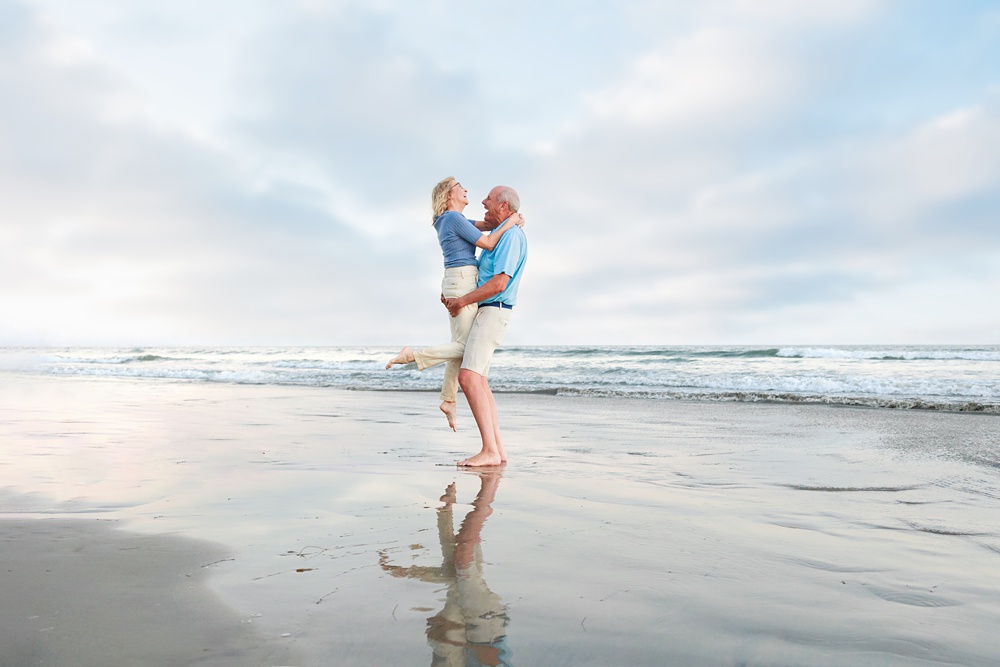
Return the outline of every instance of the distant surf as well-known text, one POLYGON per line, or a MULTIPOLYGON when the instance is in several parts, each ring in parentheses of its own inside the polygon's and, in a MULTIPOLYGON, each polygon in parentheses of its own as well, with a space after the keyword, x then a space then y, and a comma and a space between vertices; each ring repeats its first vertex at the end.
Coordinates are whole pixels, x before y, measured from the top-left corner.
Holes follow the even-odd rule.
MULTIPOLYGON (((961 412, 1000 413, 1000 346, 524 346, 499 349, 489 378, 495 391, 616 398, 797 403, 862 406, 871 408, 938 410, 961 412)), ((68 376, 107 377, 248 384, 301 385, 365 391, 434 391, 440 386, 441 368, 420 372, 413 365, 384 370, 384 364, 397 350, 383 347, 333 347, 105 348, 9 348, 0 350, 0 372, 68 376)))

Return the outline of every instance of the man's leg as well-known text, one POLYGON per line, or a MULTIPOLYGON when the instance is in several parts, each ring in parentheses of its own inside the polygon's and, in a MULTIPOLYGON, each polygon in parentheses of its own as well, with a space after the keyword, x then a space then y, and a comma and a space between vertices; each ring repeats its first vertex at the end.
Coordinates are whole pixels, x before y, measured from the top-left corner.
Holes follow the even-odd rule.
POLYGON ((481 451, 474 456, 459 462, 459 465, 472 467, 500 465, 506 457, 501 456, 500 442, 497 437, 499 431, 496 421, 496 405, 486 377, 468 369, 462 368, 459 374, 459 383, 468 400, 472 413, 480 432, 482 443, 481 451))
POLYGON ((498 452, 501 458, 501 462, 507 462, 507 456, 500 432, 497 406, 492 392, 485 377, 484 382, 488 394, 491 407, 492 420, 495 440, 498 452))
POLYGON ((493 431, 493 439, 502 462, 506 462, 507 458, 506 452, 503 443, 499 425, 498 412, 497 405, 493 394, 488 382, 488 378, 483 377, 483 383, 489 401, 491 420, 493 431))
POLYGON ((487 380, 490 365, 494 351, 502 342, 510 321, 510 311, 493 307, 479 308, 468 339, 459 376, 459 383, 465 394, 480 432, 482 443, 481 451, 476 455, 459 463, 460 465, 475 466, 498 465, 506 460, 506 453, 499 435, 496 403, 487 380))

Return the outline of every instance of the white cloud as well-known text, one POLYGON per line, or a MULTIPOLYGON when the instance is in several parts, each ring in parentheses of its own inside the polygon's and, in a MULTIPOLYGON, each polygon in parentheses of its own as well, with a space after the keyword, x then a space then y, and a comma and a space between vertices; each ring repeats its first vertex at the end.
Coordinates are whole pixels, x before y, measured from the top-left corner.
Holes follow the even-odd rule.
MULTIPOLYGON (((616 320, 646 320, 647 325, 622 326, 621 337, 631 343, 655 342, 657 332, 683 342, 849 341, 984 340, 995 317, 963 317, 951 301, 940 306, 954 316, 946 325, 928 315, 932 307, 917 295, 944 300, 947 293, 986 293, 982 276, 999 273, 1000 228, 982 229, 1000 204, 1000 142, 994 113, 982 105, 952 110, 911 125, 855 133, 814 131, 802 119, 826 115, 839 90, 826 88, 829 53, 813 48, 808 31, 822 35, 832 27, 814 14, 791 12, 765 15, 767 28, 756 27, 751 40, 739 42, 744 29, 721 20, 686 38, 671 40, 636 61, 620 82, 592 95, 594 115, 544 154, 542 190, 559 206, 545 209, 545 220, 559 223, 559 235, 531 231, 546 253, 561 258, 545 269, 560 289, 541 296, 540 313, 556 308, 568 331, 610 332, 616 320)), ((854 30, 880 8, 873 3, 858 3, 834 22, 834 29, 854 30)), ((974 299, 957 299, 971 309, 974 299)))
POLYGON ((938 342, 983 340, 998 330, 996 316, 975 303, 1000 284, 1000 229, 994 223, 1000 189, 1000 123, 993 77, 963 80, 955 56, 940 50, 932 67, 951 66, 949 96, 927 95, 946 87, 917 72, 910 80, 893 68, 913 52, 905 18, 924 11, 880 2, 805 3, 728 0, 692 6, 686 3, 511 3, 493 24, 489 7, 346 2, 250 3, 140 2, 0 1, 0 125, 0 282, 18 287, 0 291, 0 342, 367 343, 432 342, 446 333, 436 298, 441 259, 428 223, 428 189, 451 173, 472 190, 472 216, 483 193, 499 181, 519 187, 528 220, 531 258, 510 343, 938 342))
POLYGON ((1000 151, 993 149, 1000 148, 1000 113, 987 111, 982 105, 956 110, 934 119, 913 131, 895 151, 885 156, 885 161, 894 163, 899 169, 901 184, 897 187, 927 203, 964 197, 1000 188, 1000 151))
MULTIPOLYGON (((118 98, 143 95, 94 58, 47 59, 48 43, 60 37, 46 34, 36 26, 36 39, 14 45, 18 68, 8 68, 0 82, 4 98, 18 101, 1 111, 0 143, 10 149, 0 152, 0 195, 5 203, 3 214, 4 243, 0 255, 4 284, 18 287, 0 292, 0 306, 7 314, 0 335, 6 342, 135 342, 152 341, 215 342, 237 339, 262 342, 296 334, 304 325, 311 340, 353 336, 341 323, 345 311, 363 309, 366 298, 387 299, 383 282, 365 295, 347 278, 380 261, 388 261, 387 280, 407 275, 390 261, 403 250, 371 246, 323 206, 323 195, 310 193, 308 186, 282 190, 280 182, 256 183, 241 169, 241 160, 202 143, 183 132, 165 131, 143 117, 109 118, 104 109, 118 98)), ((382 323, 358 319, 369 333, 382 323)))
POLYGON ((829 2, 803 2, 795 0, 728 0, 718 4, 710 10, 716 17, 734 16, 744 19, 750 18, 765 21, 769 24, 794 24, 800 26, 825 26, 851 24, 870 18, 874 12, 885 6, 884 0, 840 0, 829 2))
POLYGON ((620 120, 647 128, 678 126, 682 130, 720 124, 742 124, 749 118, 757 121, 757 115, 784 103, 788 89, 794 89, 799 74, 792 63, 771 52, 766 40, 743 30, 724 28, 710 28, 639 58, 631 67, 624 80, 608 89, 589 96, 595 115, 602 120, 620 120))

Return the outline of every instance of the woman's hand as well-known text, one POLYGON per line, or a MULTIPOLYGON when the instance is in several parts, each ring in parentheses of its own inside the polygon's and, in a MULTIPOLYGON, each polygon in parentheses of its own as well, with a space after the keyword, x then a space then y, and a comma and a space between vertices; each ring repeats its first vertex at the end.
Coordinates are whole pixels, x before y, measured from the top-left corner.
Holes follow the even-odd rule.
POLYGON ((520 227, 523 227, 525 223, 525 218, 518 212, 516 212, 511 215, 514 223, 515 224, 520 227))

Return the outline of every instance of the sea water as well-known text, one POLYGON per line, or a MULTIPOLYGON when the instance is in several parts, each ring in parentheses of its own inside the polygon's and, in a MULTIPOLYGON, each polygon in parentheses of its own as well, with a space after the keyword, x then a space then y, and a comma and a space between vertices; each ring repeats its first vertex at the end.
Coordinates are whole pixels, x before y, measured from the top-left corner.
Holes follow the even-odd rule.
MULTIPOLYGON (((1000 346, 529 346, 500 348, 496 353, 489 380, 494 391, 629 398, 836 404, 886 408, 907 408, 1000 413, 1000 346)), ((421 372, 412 364, 385 369, 385 364, 398 350, 388 347, 242 347, 14 348, 0 349, 0 373, 164 379, 244 384, 317 386, 357 390, 434 391, 440 386, 443 366, 421 372)))

